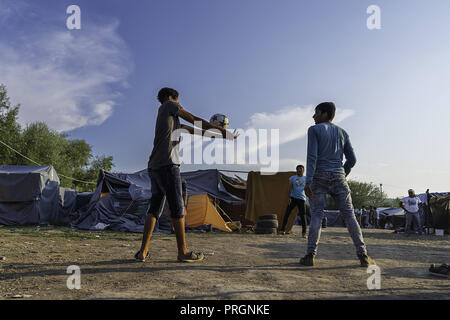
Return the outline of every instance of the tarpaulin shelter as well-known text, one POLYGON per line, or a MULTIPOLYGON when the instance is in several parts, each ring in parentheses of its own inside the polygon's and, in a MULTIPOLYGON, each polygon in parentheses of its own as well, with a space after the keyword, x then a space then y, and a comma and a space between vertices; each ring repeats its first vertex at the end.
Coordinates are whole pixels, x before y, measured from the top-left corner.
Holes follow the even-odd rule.
MULTIPOLYGON (((107 228, 118 231, 142 232, 151 196, 151 189, 150 178, 146 169, 135 173, 112 173, 101 171, 99 176, 97 188, 86 207, 79 210, 76 218, 72 223, 74 227, 87 230, 107 228)), ((185 180, 188 196, 186 221, 198 221, 203 219, 205 224, 214 224, 209 221, 224 229, 221 225, 219 213, 202 197, 197 198, 193 196, 205 195, 233 203, 242 203, 243 200, 227 192, 222 183, 221 178, 222 174, 216 170, 197 170, 199 171, 181 173, 181 177, 185 180), (193 201, 192 207, 189 202, 193 201)), ((157 225, 155 232, 170 231, 170 221, 167 215, 163 214, 157 225)))
POLYGON ((194 195, 190 196, 187 204, 186 225, 193 228, 205 225, 210 225, 214 228, 227 232, 231 232, 232 231, 227 225, 224 220, 216 209, 210 197, 206 194, 201 194, 199 195, 194 195))
POLYGON ((76 190, 68 188, 61 187, 59 188, 60 208, 60 213, 53 223, 60 225, 70 225, 72 218, 72 213, 78 208, 77 205, 79 203, 78 199, 82 197, 76 190))
MULTIPOLYGON (((245 217, 245 213, 246 207, 245 201, 240 203, 232 203, 218 199, 217 204, 219 208, 226 212, 232 221, 239 221, 243 225, 247 225, 252 224, 251 221, 246 221, 245 217)), ((241 199, 245 199, 247 185, 246 181, 236 175, 236 178, 225 175, 221 175, 222 183, 226 190, 233 195, 241 199)))
POLYGON ((431 214, 431 223, 433 228, 442 229, 449 231, 450 225, 450 194, 440 196, 434 196, 430 197, 429 201, 429 205, 431 214))
POLYGON ((238 204, 244 203, 244 199, 234 195, 227 191, 223 183, 222 177, 226 176, 215 169, 210 169, 208 170, 199 170, 191 172, 185 172, 181 173, 182 179, 186 180, 187 184, 187 192, 189 196, 192 195, 207 194, 212 197, 225 201, 229 203, 238 204))
MULTIPOLYGON (((72 222, 72 226, 79 229, 92 230, 99 230, 108 229, 118 231, 143 232, 145 218, 151 196, 150 185, 150 181, 147 172, 142 171, 134 173, 111 173, 101 170, 99 174, 96 190, 89 196, 89 202, 76 211, 72 222)), ((161 232, 158 224, 155 229, 155 233, 161 232)))
POLYGON ((446 192, 441 193, 431 192, 427 189, 426 193, 422 193, 417 195, 420 199, 425 205, 423 209, 424 213, 424 224, 428 231, 431 228, 441 229, 445 229, 445 223, 442 223, 446 220, 445 213, 445 208, 443 211, 442 205, 446 206, 445 205, 445 197, 450 195, 450 193, 446 192))
MULTIPOLYGON (((247 178, 246 203, 245 219, 256 223, 259 216, 269 214, 277 214, 279 223, 281 225, 289 199, 289 187, 288 178, 296 174, 296 172, 281 172, 271 175, 266 175, 258 172, 250 171, 247 178)), ((291 230, 299 210, 295 207, 288 220, 286 231, 291 230)))
POLYGON ((380 225, 385 226, 386 222, 388 225, 392 225, 393 229, 397 229, 405 227, 405 223, 406 221, 405 216, 405 212, 402 208, 394 207, 391 207, 387 208, 377 208, 377 212, 379 213, 380 225))
POLYGON ((51 166, 0 166, 0 224, 9 225, 19 225, 59 223, 63 204, 60 197, 60 181, 55 169, 51 166))

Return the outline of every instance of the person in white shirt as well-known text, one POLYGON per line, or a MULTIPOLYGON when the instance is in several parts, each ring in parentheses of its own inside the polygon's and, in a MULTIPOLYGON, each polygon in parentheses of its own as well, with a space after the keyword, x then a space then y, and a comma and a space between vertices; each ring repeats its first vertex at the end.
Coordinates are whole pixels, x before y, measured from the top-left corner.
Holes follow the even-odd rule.
POLYGON ((413 189, 409 189, 408 192, 409 196, 402 199, 400 203, 401 208, 405 210, 405 217, 406 221, 405 230, 405 235, 410 235, 412 227, 416 226, 416 230, 420 234, 422 234, 421 229, 419 213, 419 206, 422 203, 419 197, 416 196, 413 189))

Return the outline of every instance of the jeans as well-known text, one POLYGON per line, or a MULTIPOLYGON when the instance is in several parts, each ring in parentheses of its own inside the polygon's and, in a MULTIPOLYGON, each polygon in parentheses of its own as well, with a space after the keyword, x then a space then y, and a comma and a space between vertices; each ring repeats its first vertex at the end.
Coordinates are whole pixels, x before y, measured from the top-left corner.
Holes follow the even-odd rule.
POLYGON ((329 194, 334 198, 338 206, 354 244, 358 255, 367 253, 360 227, 356 219, 353 208, 350 189, 343 173, 321 171, 315 173, 311 187, 313 197, 310 201, 311 211, 311 220, 308 241, 307 254, 317 254, 317 248, 319 243, 321 231, 321 227, 326 201, 326 195, 329 194))
POLYGON ((148 213, 159 219, 163 211, 163 207, 167 201, 171 213, 171 217, 177 219, 184 217, 184 206, 182 186, 182 181, 179 166, 175 165, 154 169, 148 169, 151 181, 151 188, 152 196, 150 202, 150 207, 148 213))
POLYGON ((419 212, 412 213, 410 212, 406 212, 405 215, 406 224, 405 227, 405 233, 410 235, 412 227, 414 228, 413 231, 416 231, 421 232, 421 228, 419 212), (415 226, 416 228, 413 227, 415 226))
POLYGON ((285 231, 286 226, 290 215, 292 211, 297 205, 298 209, 298 215, 299 215, 301 219, 302 229, 302 234, 306 234, 307 227, 306 224, 305 211, 306 213, 305 206, 305 200, 295 198, 291 197, 290 202, 286 210, 283 220, 281 231, 285 231))

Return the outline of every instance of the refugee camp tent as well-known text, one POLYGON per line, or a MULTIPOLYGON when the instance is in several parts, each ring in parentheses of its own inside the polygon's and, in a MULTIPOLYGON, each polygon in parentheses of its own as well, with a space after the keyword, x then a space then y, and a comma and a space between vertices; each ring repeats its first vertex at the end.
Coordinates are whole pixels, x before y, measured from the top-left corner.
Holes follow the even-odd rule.
MULTIPOLYGON (((83 206, 76 211, 72 222, 72 226, 79 229, 92 230, 101 230, 108 229, 116 231, 143 232, 145 218, 151 196, 150 185, 150 181, 147 173, 143 171, 129 174, 123 173, 111 173, 100 170, 96 190, 89 198, 89 203, 83 206)), ((155 233, 162 232, 158 224, 155 229, 155 233)))
MULTIPOLYGON (((247 182, 246 199, 245 197, 246 204, 245 219, 256 223, 259 216, 269 214, 276 214, 278 217, 279 225, 281 225, 289 199, 289 189, 288 178, 296 174, 296 172, 279 172, 275 174, 267 175, 252 171, 248 175, 247 182)), ((286 228, 286 232, 291 230, 299 210, 295 208, 290 216, 286 228)))
MULTIPOLYGON (((72 225, 77 228, 91 230, 107 228, 113 230, 119 231, 142 232, 151 197, 150 179, 146 169, 135 173, 112 173, 100 171, 97 188, 87 206, 78 211, 72 225)), ((234 203, 241 203, 243 200, 227 192, 221 181, 221 174, 216 170, 200 170, 193 172, 185 172, 180 175, 186 182, 186 186, 188 197, 186 220, 197 222, 201 220, 206 224, 211 224, 210 220, 225 230, 221 224, 217 210, 212 210, 210 203, 203 198, 192 197, 198 195, 207 195, 211 197, 234 203), (189 210, 190 200, 194 203, 189 210), (212 218, 215 214, 218 217, 212 218)), ((170 222, 167 214, 163 213, 156 227, 154 232, 171 232, 170 222)))
POLYGON ((210 169, 208 170, 201 170, 190 172, 185 172, 181 173, 182 179, 186 180, 187 184, 187 191, 188 195, 192 195, 207 194, 214 198, 216 198, 227 202, 236 204, 240 204, 244 203, 244 200, 232 194, 225 189, 222 178, 225 175, 214 169, 210 169))
POLYGON ((384 227, 386 224, 391 225, 392 225, 393 229, 397 229, 405 227, 405 213, 403 209, 401 208, 394 207, 390 207, 388 208, 377 208, 377 210, 379 214, 380 221, 380 225, 384 227))
POLYGON ((59 225, 69 225, 71 220, 71 216, 72 212, 76 209, 78 193, 76 190, 68 188, 60 187, 59 189, 60 209, 60 213, 54 221, 53 223, 59 225))
POLYGON ((59 185, 60 181, 55 169, 51 166, 0 166, 0 224, 9 225, 22 225, 39 224, 56 223, 60 221, 61 208, 60 189, 59 185))
POLYGON ((429 205, 431 214, 431 223, 433 228, 446 230, 448 233, 450 230, 450 194, 440 196, 434 196, 430 197, 429 201, 429 205))
POLYGON ((231 232, 232 231, 227 225, 224 220, 216 209, 210 197, 206 194, 202 194, 196 195, 189 196, 187 207, 186 221, 186 225, 193 228, 206 225, 210 225, 214 228, 227 232, 231 232))
MULTIPOLYGON (((246 206, 245 201, 238 203, 229 202, 221 200, 218 200, 217 203, 219 210, 223 210, 229 216, 232 221, 239 221, 243 225, 248 225, 253 223, 245 219, 245 212, 246 206)), ((236 175, 236 178, 227 176, 228 175, 222 175, 222 183, 226 190, 233 195, 243 200, 245 199, 247 185, 246 181, 236 175)))

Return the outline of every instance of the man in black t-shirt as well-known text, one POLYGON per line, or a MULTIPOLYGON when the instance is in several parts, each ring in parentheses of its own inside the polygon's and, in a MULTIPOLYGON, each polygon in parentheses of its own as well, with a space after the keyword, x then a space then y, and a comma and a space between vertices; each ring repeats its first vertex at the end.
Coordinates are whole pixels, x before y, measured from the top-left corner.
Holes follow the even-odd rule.
POLYGON ((167 200, 171 215, 172 224, 176 235, 178 250, 178 261, 189 262, 203 261, 203 253, 189 252, 186 245, 185 234, 185 210, 182 192, 182 182, 180 174, 180 164, 179 151, 180 135, 173 135, 177 129, 183 129, 191 134, 199 132, 203 135, 207 130, 214 129, 219 130, 223 138, 234 140, 238 135, 236 131, 232 133, 221 127, 216 126, 201 118, 194 116, 182 108, 178 101, 178 92, 170 88, 162 88, 158 94, 158 99, 161 104, 158 111, 155 129, 154 146, 148 164, 148 171, 151 181, 151 190, 152 194, 150 205, 145 224, 141 249, 135 254, 135 258, 140 261, 145 261, 149 254, 149 245, 154 227, 162 212, 165 200, 167 200), (194 128, 187 125, 181 125, 179 117, 193 124, 201 123, 201 130, 194 131, 194 128))

